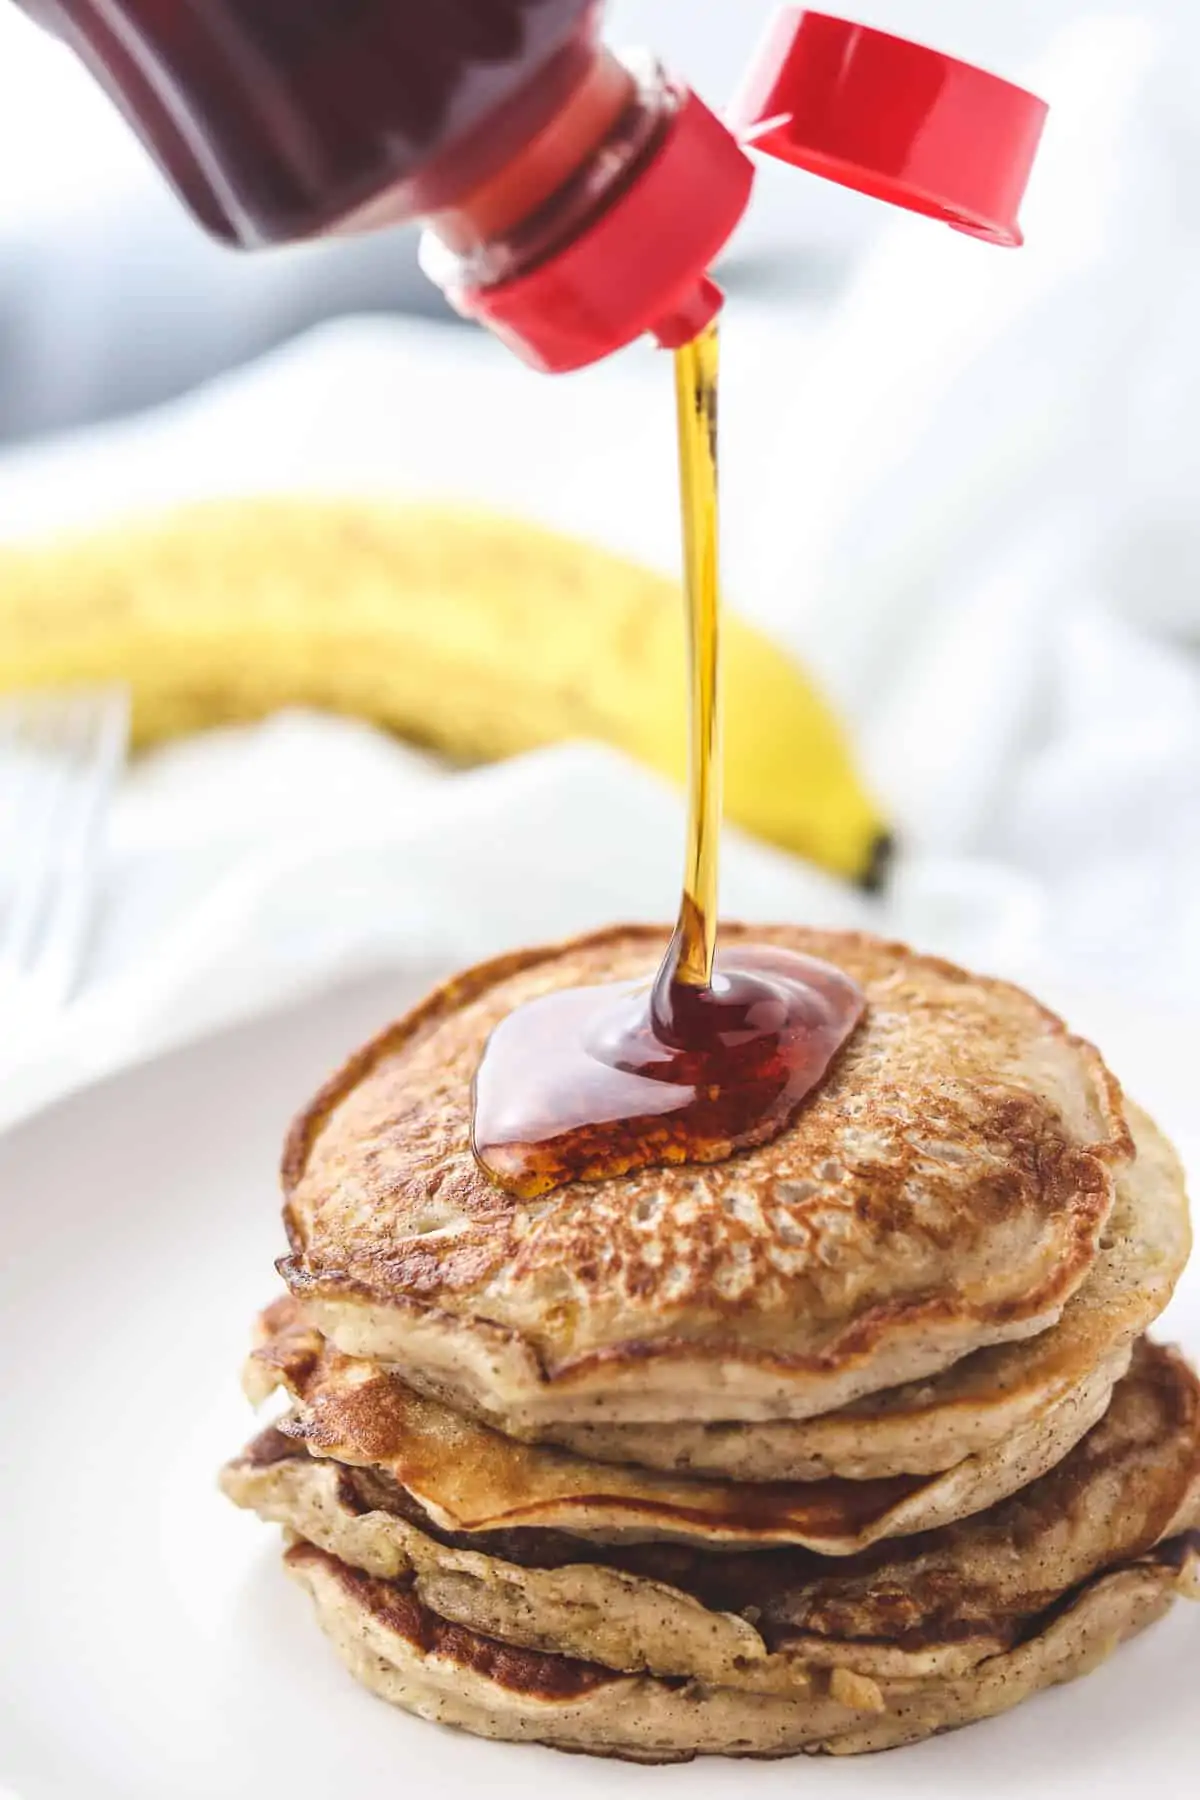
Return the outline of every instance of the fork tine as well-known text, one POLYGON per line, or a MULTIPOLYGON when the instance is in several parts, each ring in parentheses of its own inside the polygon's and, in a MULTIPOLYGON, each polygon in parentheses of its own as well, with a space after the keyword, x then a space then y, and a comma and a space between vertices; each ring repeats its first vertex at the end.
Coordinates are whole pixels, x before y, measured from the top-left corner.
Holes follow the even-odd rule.
POLYGON ((69 766, 57 752, 61 727, 61 704, 57 697, 46 699, 25 697, 15 708, 13 740, 18 755, 15 799, 11 814, 12 853, 15 875, 4 935, 0 945, 0 962, 14 975, 24 975, 30 966, 53 872, 53 856, 59 812, 66 798, 70 777, 69 766))
POLYGON ((100 869, 100 836, 111 793, 124 760, 128 739, 129 711, 127 696, 119 690, 105 690, 79 711, 74 721, 80 765, 80 778, 74 785, 64 821, 57 881, 43 933, 37 971, 38 981, 47 998, 62 1005, 70 996, 92 910, 100 869))
POLYGON ((23 775, 12 811, 17 879, 0 948, 0 972, 41 1004, 62 1003, 69 995, 93 899, 98 869, 98 833, 127 744, 128 701, 120 689, 30 697, 16 709, 8 734, 10 743, 31 745, 34 761, 23 775))

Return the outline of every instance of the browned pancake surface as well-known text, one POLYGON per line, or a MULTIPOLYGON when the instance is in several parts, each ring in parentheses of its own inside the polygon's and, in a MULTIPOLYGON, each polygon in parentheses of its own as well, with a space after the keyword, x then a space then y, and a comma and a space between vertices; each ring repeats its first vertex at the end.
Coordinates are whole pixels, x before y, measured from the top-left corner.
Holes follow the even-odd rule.
MULTIPOLYGON (((768 1651, 805 1641, 814 1653, 820 1641, 892 1644, 909 1651, 975 1637, 992 1644, 1015 1642, 1028 1619, 1055 1605, 1063 1594, 1107 1567, 1138 1559, 1167 1536, 1200 1521, 1200 1383, 1175 1351, 1142 1341, 1104 1417, 1057 1467, 1005 1501, 959 1522, 836 1560, 797 1548, 725 1553, 670 1543, 591 1546, 566 1532, 526 1527, 463 1534, 437 1523, 408 1489, 381 1471, 338 1464, 334 1472, 315 1468, 301 1441, 275 1429, 261 1435, 232 1467, 231 1490, 244 1505, 271 1494, 244 1474, 298 1457, 316 1481, 332 1474, 343 1520, 393 1514, 448 1550, 469 1550, 530 1571, 590 1564, 679 1590, 708 1609, 752 1620, 768 1651)), ((344 1555, 353 1532, 330 1539, 344 1555)))
POLYGON ((1053 1412, 988 1456, 970 1457, 941 1475, 746 1484, 690 1479, 628 1465, 600 1463, 548 1445, 518 1442, 409 1388, 399 1377, 360 1359, 347 1358, 307 1323, 296 1300, 283 1295, 260 1318, 260 1341, 247 1368, 247 1386, 255 1399, 282 1385, 299 1404, 282 1428, 316 1455, 382 1476, 406 1492, 442 1530, 479 1535, 537 1527, 604 1544, 656 1539, 716 1548, 796 1544, 829 1555, 848 1556, 880 1540, 932 1529, 994 1504, 1054 1467, 1102 1414, 1109 1395, 1104 1386, 1084 1410, 1069 1400, 1064 1419, 1053 1412))
POLYGON ((1132 1152, 1117 1087, 1094 1052, 1021 991, 862 935, 728 926, 728 945, 748 936, 837 962, 866 988, 868 1015, 825 1082, 778 1140, 711 1166, 688 1165, 567 1187, 521 1203, 489 1184, 470 1152, 470 1084, 489 1031, 516 1004, 556 988, 651 975, 663 940, 650 928, 619 928, 570 945, 498 959, 449 983, 352 1060, 297 1122, 285 1157, 287 1280, 343 1348, 401 1362, 416 1384, 486 1406, 518 1428, 548 1418, 801 1418, 941 1367, 980 1345, 1026 1334, 1052 1321, 1088 1274, 1113 1196, 1113 1169, 1132 1152))

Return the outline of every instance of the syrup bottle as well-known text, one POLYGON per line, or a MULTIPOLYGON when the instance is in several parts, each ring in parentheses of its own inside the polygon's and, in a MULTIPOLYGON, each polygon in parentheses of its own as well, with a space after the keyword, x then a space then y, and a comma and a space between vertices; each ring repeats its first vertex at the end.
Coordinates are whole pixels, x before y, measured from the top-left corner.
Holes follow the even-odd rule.
MULTIPOLYGON (((16 0, 69 43, 120 105, 197 219, 223 241, 248 248, 425 219, 427 267, 462 312, 485 322, 535 367, 558 372, 594 362, 648 332, 670 349, 695 339, 716 315, 722 299, 708 272, 749 202, 754 170, 735 132, 650 59, 622 61, 601 41, 601 0, 16 0)), ((1000 241, 1016 241, 1015 215, 1045 111, 1033 97, 962 64, 881 33, 786 7, 752 70, 740 116, 745 137, 760 150, 1000 241)))

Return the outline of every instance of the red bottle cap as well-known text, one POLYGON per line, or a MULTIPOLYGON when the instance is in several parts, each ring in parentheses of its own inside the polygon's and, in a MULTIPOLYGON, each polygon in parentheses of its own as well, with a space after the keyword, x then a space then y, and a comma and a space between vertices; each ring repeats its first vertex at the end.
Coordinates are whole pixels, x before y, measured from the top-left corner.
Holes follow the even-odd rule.
POLYGON ((731 116, 732 127, 753 148, 870 195, 941 220, 962 231, 997 244, 1015 246, 1023 241, 1017 218, 1048 108, 1025 90, 960 61, 898 37, 800 7, 787 7, 774 21, 731 116))
POLYGON ((849 187, 932 217, 993 243, 1016 245, 1022 241, 1017 215, 1047 112, 1044 102, 1010 83, 920 45, 823 14, 788 6, 774 23, 727 126, 690 91, 681 91, 653 152, 610 201, 570 242, 527 273, 495 285, 449 291, 458 310, 483 322, 531 365, 549 373, 581 369, 649 332, 667 349, 691 340, 719 312, 723 298, 708 272, 747 208, 754 169, 739 141, 849 187))
POLYGON ((459 310, 482 321, 528 363, 545 372, 565 372, 591 364, 649 332, 667 349, 689 342, 719 313, 724 297, 707 272, 740 220, 750 197, 754 166, 726 126, 691 91, 684 91, 654 151, 613 201, 556 254, 525 274, 495 286, 461 290, 450 296, 459 310))

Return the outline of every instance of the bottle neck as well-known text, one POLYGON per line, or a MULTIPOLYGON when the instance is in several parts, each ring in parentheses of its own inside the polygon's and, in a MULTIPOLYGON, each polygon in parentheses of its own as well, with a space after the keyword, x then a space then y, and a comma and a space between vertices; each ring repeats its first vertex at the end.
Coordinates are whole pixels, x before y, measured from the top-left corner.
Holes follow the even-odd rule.
POLYGON ((679 104, 679 92, 654 63, 628 64, 600 45, 595 59, 567 105, 496 174, 452 206, 429 216, 421 253, 422 267, 453 301, 464 292, 490 289, 523 275, 577 235, 613 198, 652 152, 679 104))
POLYGON ((473 259, 486 253, 487 246, 511 235, 520 234, 527 223, 569 187, 619 133, 622 123, 639 105, 638 83, 633 73, 607 49, 599 45, 575 89, 554 116, 498 170, 455 203, 428 216, 428 227, 453 256, 473 259))
POLYGON ((708 273, 749 203, 754 167, 728 128, 690 90, 670 80, 656 64, 622 63, 600 48, 590 80, 573 91, 572 116, 527 137, 522 152, 446 217, 434 218, 422 241, 422 266, 460 312, 485 324, 530 365, 550 373, 586 367, 647 334, 674 349, 698 335, 720 310, 723 297, 708 273))

